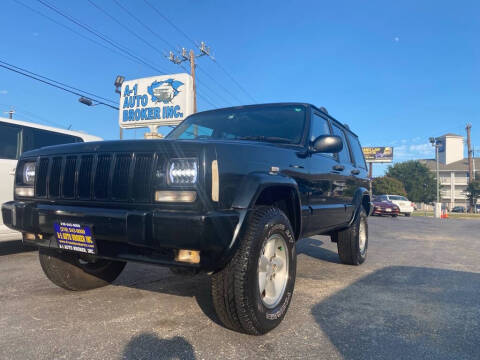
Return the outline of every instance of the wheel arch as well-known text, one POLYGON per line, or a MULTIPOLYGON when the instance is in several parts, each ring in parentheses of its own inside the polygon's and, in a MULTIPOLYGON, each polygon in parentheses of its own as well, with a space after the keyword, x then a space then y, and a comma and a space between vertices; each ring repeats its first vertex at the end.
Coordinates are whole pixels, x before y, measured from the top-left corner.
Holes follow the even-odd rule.
POLYGON ((278 207, 285 213, 289 220, 293 229, 296 241, 300 238, 302 225, 300 196, 297 183, 293 178, 281 174, 261 173, 255 173, 248 176, 240 187, 231 207, 239 209, 252 209, 257 205, 270 205, 278 207))
POLYGON ((354 208, 354 213, 351 220, 350 219, 349 226, 354 222, 360 211, 363 207, 368 217, 373 209, 373 208, 369 191, 365 188, 362 187, 357 189, 354 194, 352 204, 354 208))

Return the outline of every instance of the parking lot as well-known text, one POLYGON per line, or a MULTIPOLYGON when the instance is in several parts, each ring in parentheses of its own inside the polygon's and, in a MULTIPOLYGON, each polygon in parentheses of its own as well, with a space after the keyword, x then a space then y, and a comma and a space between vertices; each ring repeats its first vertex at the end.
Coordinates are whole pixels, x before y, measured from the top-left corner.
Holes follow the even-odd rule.
POLYGON ((480 342, 480 220, 401 218, 371 218, 368 262, 359 267, 340 265, 335 244, 323 236, 303 240, 297 245, 298 257, 297 281, 293 301, 285 320, 278 328, 265 336, 255 337, 235 333, 218 325, 209 296, 209 280, 207 276, 184 277, 171 274, 168 269, 130 263, 114 285, 87 292, 71 293, 56 287, 43 275, 35 251, 22 249, 20 241, 0 243, 0 359, 49 359, 58 358, 99 359, 150 359, 165 358, 182 359, 245 358, 386 359, 421 358, 430 359, 479 359, 478 346, 480 342))

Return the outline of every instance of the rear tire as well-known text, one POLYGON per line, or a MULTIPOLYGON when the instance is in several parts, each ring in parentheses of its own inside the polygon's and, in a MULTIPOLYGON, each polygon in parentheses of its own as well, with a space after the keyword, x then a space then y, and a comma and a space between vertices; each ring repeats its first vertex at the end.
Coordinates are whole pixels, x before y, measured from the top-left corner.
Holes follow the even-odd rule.
POLYGON ((406 218, 407 217, 410 217, 411 215, 411 213, 405 213, 406 218))
POLYGON ((51 249, 39 248, 39 258, 41 266, 46 276, 50 280, 56 285, 70 291, 79 291, 88 290, 108 285, 119 276, 126 264, 125 262, 99 259, 93 262, 83 261, 79 254, 68 252, 61 252, 51 249))
POLYGON ((366 211, 362 208, 351 226, 344 230, 337 232, 337 247, 339 256, 342 263, 352 265, 359 265, 366 261, 368 245, 368 225, 366 211))
POLYGON ((296 272, 296 260, 295 241, 290 223, 285 214, 279 208, 262 206, 256 208, 246 221, 246 227, 240 239, 239 247, 231 261, 220 271, 212 275, 211 290, 214 307, 220 320, 226 327, 236 331, 254 335, 258 335, 266 333, 280 324, 288 309, 293 294, 296 272))

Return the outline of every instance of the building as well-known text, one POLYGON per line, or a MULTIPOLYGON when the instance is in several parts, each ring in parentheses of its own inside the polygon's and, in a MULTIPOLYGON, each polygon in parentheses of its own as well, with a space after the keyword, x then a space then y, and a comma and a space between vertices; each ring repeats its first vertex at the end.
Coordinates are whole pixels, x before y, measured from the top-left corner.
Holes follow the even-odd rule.
MULTIPOLYGON (((465 191, 467 187, 469 178, 468 158, 464 158, 464 137, 450 133, 436 138, 437 142, 440 143, 438 156, 439 162, 440 194, 442 203, 446 204, 451 209, 455 206, 463 206, 468 208, 468 200, 465 191)), ((480 179, 480 158, 474 158, 473 165, 474 175, 476 179, 480 179)), ((419 160, 428 167, 432 172, 436 172, 436 159, 419 160)))

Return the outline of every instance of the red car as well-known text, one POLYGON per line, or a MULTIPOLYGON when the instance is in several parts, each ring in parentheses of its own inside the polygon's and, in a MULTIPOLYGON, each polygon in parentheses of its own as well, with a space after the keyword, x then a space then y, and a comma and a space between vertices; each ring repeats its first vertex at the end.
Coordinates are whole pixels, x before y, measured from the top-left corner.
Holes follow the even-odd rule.
POLYGON ((372 215, 385 216, 383 215, 395 217, 399 215, 400 211, 399 207, 393 203, 389 201, 381 201, 374 199, 373 201, 373 205, 374 207, 372 215))

